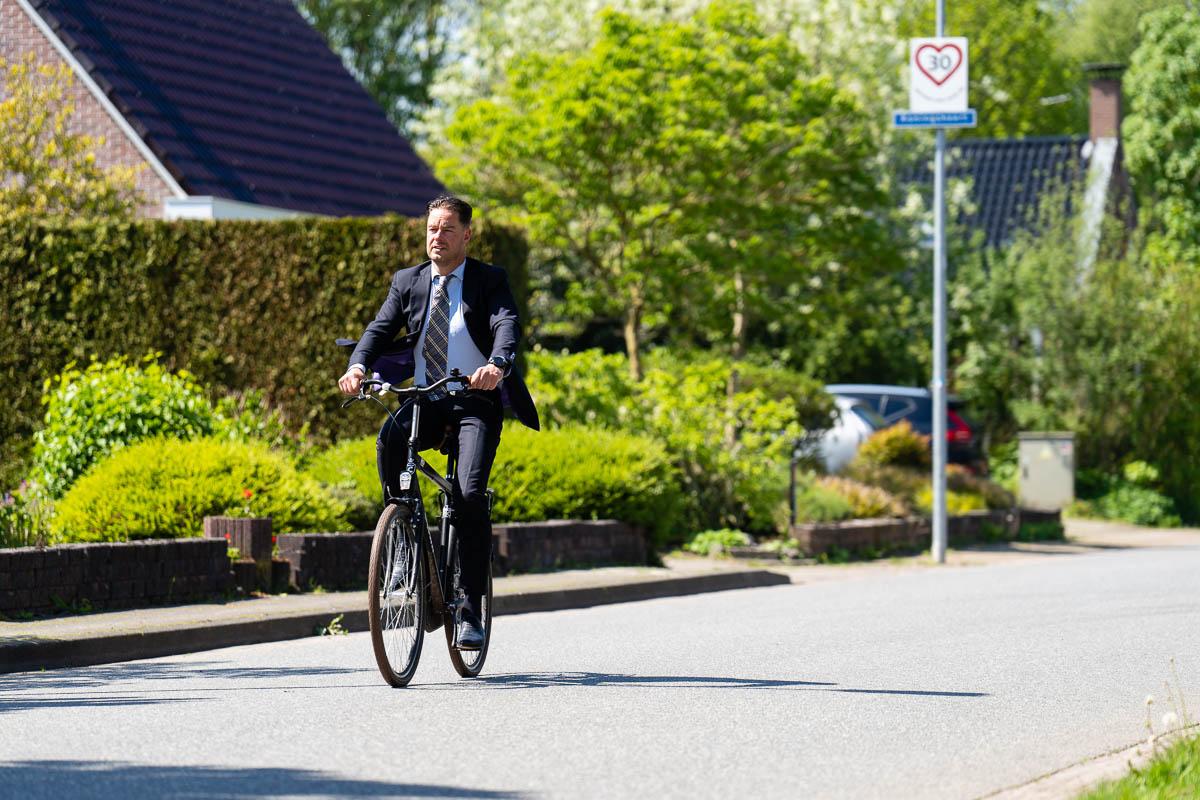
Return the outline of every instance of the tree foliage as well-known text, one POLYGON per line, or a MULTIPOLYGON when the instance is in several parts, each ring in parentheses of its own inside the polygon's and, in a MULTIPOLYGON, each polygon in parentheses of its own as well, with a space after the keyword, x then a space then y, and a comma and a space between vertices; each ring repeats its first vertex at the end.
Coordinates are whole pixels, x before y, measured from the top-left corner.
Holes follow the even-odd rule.
POLYGON ((414 117, 430 104, 429 87, 446 54, 449 4, 444 0, 295 0, 299 9, 325 37, 330 45, 397 126, 408 133, 414 117))
POLYGON ((1200 255, 1200 12, 1178 4, 1144 18, 1141 44, 1133 55, 1125 84, 1130 110, 1122 129, 1127 163, 1150 229, 1163 234, 1168 244, 1200 255))
POLYGON ((1077 220, 1053 207, 1039 231, 1022 235, 1014 245, 985 264, 982 259, 967 262, 961 274, 961 289, 952 299, 966 344, 957 372, 959 387, 990 429, 1002 436, 1020 430, 1075 430, 1079 463, 1114 475, 1133 458, 1147 461, 1161 470, 1162 482, 1186 520, 1200 516, 1200 473, 1193 454, 1200 448, 1200 425, 1187 398, 1200 394, 1200 368, 1192 354, 1200 351, 1200 331, 1195 324, 1200 280, 1193 265, 1155 247, 1144 247, 1141 235, 1131 238, 1120 219, 1107 220, 1099 258, 1085 271, 1077 220))
MULTIPOLYGON (((978 110, 979 126, 968 133, 973 137, 1014 137, 1034 135, 1057 135, 1085 129, 1085 100, 1079 67, 1058 47, 1056 20, 1037 0, 973 0, 947 4, 945 27, 947 36, 967 36, 970 44, 970 105, 978 110)), ((931 36, 935 33, 934 3, 913 2, 900 28, 903 36, 931 36)))
POLYGON ((1148 14, 1177 3, 1179 0, 1085 0, 1067 3, 1060 11, 1060 30, 1058 36, 1065 55, 1077 64, 1096 63, 1113 63, 1127 65, 1140 42, 1140 21, 1148 14))
POLYGON ((808 62, 784 36, 768 35, 749 4, 717 2, 688 22, 646 22, 625 14, 604 12, 597 43, 580 54, 528 55, 513 60, 500 95, 462 108, 448 132, 452 150, 437 163, 442 178, 529 227, 534 242, 559 255, 574 275, 565 297, 579 311, 620 317, 631 368, 638 375, 643 330, 678 312, 718 303, 728 330, 732 304, 753 301, 751 284, 785 276, 809 287, 821 287, 822 277, 845 267, 845 257, 880 232, 871 213, 884 203, 868 164, 876 151, 860 109, 826 77, 812 77, 808 62), (730 289, 740 268, 745 290, 730 289))
POLYGON ((0 218, 23 216, 66 218, 115 218, 131 216, 139 200, 134 184, 137 169, 127 167, 100 168, 93 152, 104 140, 71 132, 70 122, 75 108, 69 96, 75 81, 67 65, 37 65, 32 55, 17 63, 0 62, 4 83, 0 101, 0 218))

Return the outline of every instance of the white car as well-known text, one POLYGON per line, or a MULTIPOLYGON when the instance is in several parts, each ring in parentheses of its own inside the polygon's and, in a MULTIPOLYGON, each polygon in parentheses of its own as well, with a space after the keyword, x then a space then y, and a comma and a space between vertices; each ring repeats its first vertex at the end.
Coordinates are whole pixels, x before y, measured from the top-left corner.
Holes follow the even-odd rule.
POLYGON ((821 433, 817 448, 820 460, 827 472, 831 474, 841 471, 852 461, 860 445, 875 431, 887 427, 887 423, 883 419, 868 403, 858 399, 835 396, 834 400, 838 413, 836 422, 828 429, 821 433))

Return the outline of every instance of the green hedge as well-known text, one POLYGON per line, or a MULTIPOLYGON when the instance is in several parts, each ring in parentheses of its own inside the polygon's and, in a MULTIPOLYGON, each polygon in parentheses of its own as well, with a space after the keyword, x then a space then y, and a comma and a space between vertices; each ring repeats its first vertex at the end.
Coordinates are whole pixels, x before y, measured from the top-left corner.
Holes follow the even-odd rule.
MULTIPOLYGON (((679 476, 664 448, 652 440, 631 434, 574 427, 534 432, 514 423, 505 427, 489 484, 498 493, 493 515, 494 522, 542 521, 548 519, 619 519, 647 530, 656 544, 682 538, 684 505, 679 476)), ((343 442, 312 458, 305 473, 329 487, 353 488, 356 494, 374 503, 377 514, 381 500, 375 464, 375 438, 367 437, 343 442)), ((440 471, 445 469, 445 457, 433 450, 423 455, 440 471)), ((435 502, 426 490, 426 503, 435 502)))
MULTIPOLYGON (((333 383, 347 356, 332 343, 337 336, 357 336, 379 308, 394 269, 424 260, 424 220, 384 217, 367 219, 306 219, 279 221, 152 221, 84 223, 50 226, 35 221, 6 220, 0 228, 0 392, 0 489, 17 484, 27 464, 33 433, 41 424, 39 401, 43 382, 71 362, 162 352, 164 366, 172 372, 185 369, 216 393, 261 388, 270 404, 281 408, 295 431, 307 422, 318 437, 365 433, 370 427, 362 414, 340 413, 333 383)), ((526 245, 515 231, 477 223, 471 253, 506 268, 519 304, 524 304, 526 245)))
POLYGON ((54 542, 110 541, 198 536, 202 533, 202 518, 207 515, 272 516, 276 532, 346 530, 345 506, 321 488, 317 482, 297 472, 286 455, 272 451, 266 445, 208 438, 195 440, 151 439, 124 448, 95 466, 57 503, 50 534, 54 542))

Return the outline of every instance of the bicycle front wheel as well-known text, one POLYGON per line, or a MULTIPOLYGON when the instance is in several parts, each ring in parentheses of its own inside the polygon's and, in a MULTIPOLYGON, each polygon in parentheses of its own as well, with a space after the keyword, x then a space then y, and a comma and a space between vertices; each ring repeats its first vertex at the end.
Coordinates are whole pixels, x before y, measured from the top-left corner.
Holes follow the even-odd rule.
MULTIPOLYGON (((479 616, 484 635, 483 642, 478 650, 461 650, 455 645, 456 635, 456 614, 446 614, 445 631, 451 661, 457 673, 463 678, 473 678, 479 675, 483 667, 489 647, 492 630, 493 587, 492 582, 491 566, 489 561, 488 573, 479 611, 479 616)), ((457 560, 458 556, 456 551, 454 582, 457 587, 459 578, 457 560)))
POLYGON ((390 503, 379 518, 373 540, 368 580, 368 614, 372 645, 379 670, 386 681, 394 687, 404 687, 411 681, 418 663, 423 642, 425 617, 428 612, 425 593, 426 572, 422 549, 407 506, 390 503))

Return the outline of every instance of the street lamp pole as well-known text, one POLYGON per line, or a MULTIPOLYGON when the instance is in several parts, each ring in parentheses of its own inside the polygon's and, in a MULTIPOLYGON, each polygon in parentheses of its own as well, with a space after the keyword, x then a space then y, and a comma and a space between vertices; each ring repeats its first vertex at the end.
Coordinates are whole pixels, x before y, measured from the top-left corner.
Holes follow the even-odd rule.
MULTIPOLYGON (((945 130, 938 127, 936 134, 935 170, 934 179, 934 289, 933 304, 934 320, 933 343, 933 373, 931 385, 933 405, 933 464, 932 473, 933 497, 932 522, 932 558, 940 564, 945 562, 947 545, 946 476, 947 441, 946 436, 947 412, 945 376, 946 371, 945 204, 944 194, 945 166, 945 130)), ((944 37, 944 0, 936 0, 936 37, 944 37)))

